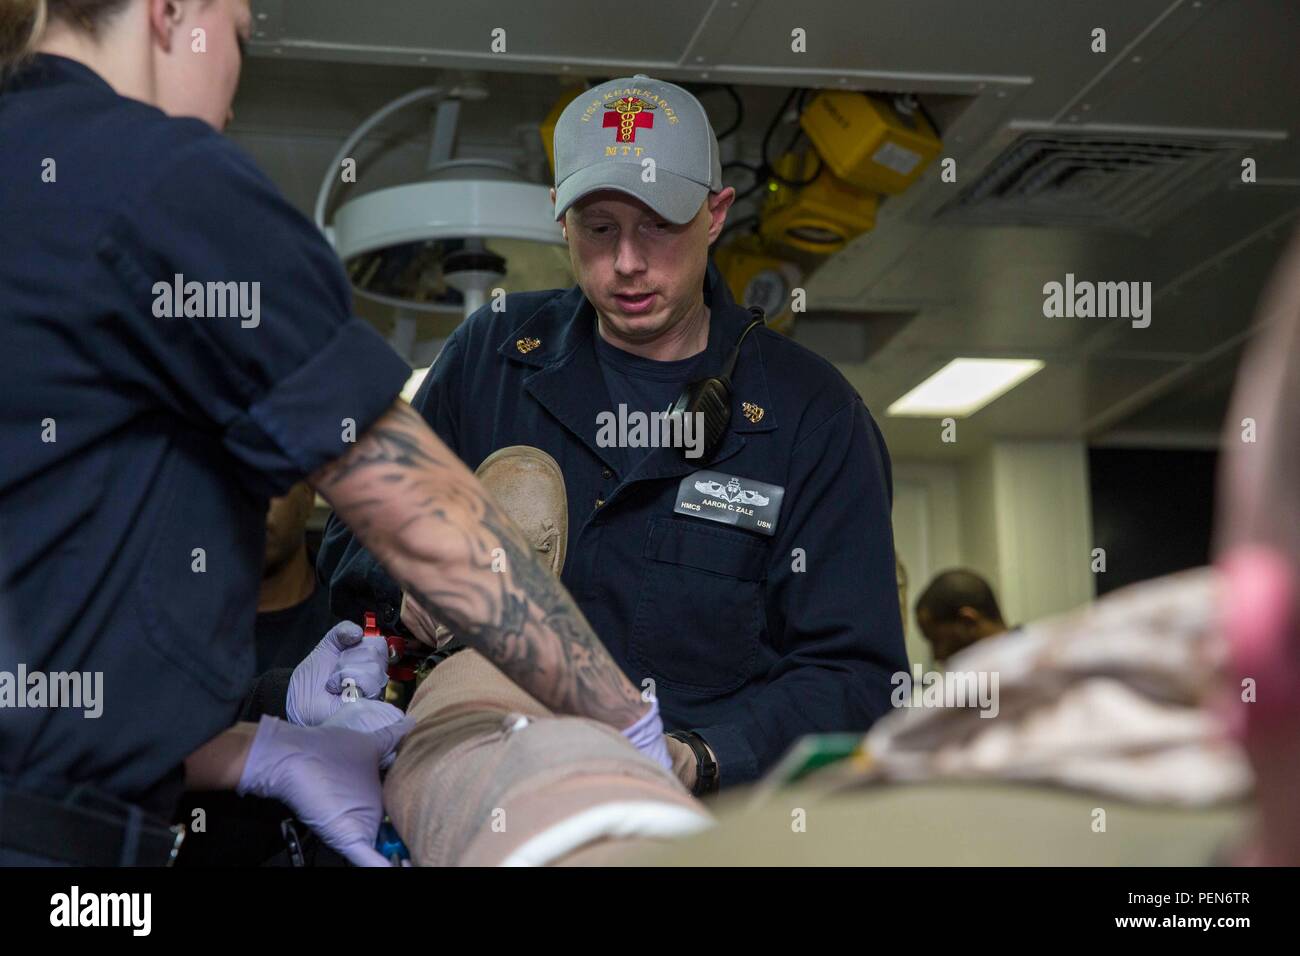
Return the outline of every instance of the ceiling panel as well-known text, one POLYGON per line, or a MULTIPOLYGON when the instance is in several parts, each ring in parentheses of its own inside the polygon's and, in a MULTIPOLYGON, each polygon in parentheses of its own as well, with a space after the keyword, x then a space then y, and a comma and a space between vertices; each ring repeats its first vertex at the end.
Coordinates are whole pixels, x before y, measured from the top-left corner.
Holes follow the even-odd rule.
POLYGON ((290 55, 310 54, 327 58, 412 59, 478 61, 487 69, 517 69, 520 60, 548 64, 558 60, 610 60, 655 63, 676 63, 707 5, 695 0, 661 0, 640 11, 587 0, 529 0, 525 2, 438 0, 374 0, 365 4, 349 0, 311 0, 307 2, 259 0, 255 4, 259 46, 277 46, 290 55), (504 30, 504 51, 492 49, 497 30, 504 30))
POLYGON ((1090 52, 1091 29, 1104 25, 1112 52, 1135 39, 1169 4, 1167 0, 1131 0, 1082 3, 1044 2, 1040 0, 990 0, 956 3, 951 0, 861 0, 851 3, 817 1, 792 4, 785 0, 761 0, 736 34, 725 64, 737 67, 755 62, 786 70, 800 70, 814 57, 819 69, 911 74, 919 79, 947 76, 985 77, 1083 73, 1090 76, 1107 55, 1090 52), (808 54, 791 52, 791 29, 802 26, 808 38, 808 54))
POLYGON ((1139 62, 1126 61, 1112 82, 1099 85, 1090 100, 1092 122, 1142 125, 1157 119, 1165 126, 1240 129, 1290 128, 1284 112, 1295 108, 1300 97, 1300 57, 1295 56, 1300 32, 1300 4, 1290 0, 1221 0, 1201 5, 1183 2, 1178 17, 1195 12, 1183 29, 1173 22, 1156 32, 1139 62), (1161 43, 1164 34, 1176 36, 1176 42, 1161 43))
MULTIPOLYGON (((403 92, 447 77, 479 83, 487 98, 463 107, 458 154, 505 159, 538 182, 548 174, 535 129, 562 89, 579 78, 648 72, 679 81, 734 81, 747 109, 742 131, 722 144, 724 157, 755 161, 764 129, 791 84, 943 92, 944 155, 958 160, 959 183, 943 183, 934 167, 911 191, 883 203, 876 225, 806 281, 810 310, 909 315, 883 343, 835 342, 833 324, 809 329, 804 338, 826 355, 872 355, 843 369, 874 409, 897 456, 958 457, 996 438, 1121 434, 1209 434, 1218 428, 1237 352, 1264 282, 1300 212, 1300 100, 1300 4, 1289 0, 982 0, 809 0, 673 0, 633 10, 586 2, 313 1, 253 0, 261 34, 245 71, 232 132, 301 208, 309 208, 323 170, 343 137, 366 115, 403 92), (1010 144, 1028 129, 1234 131, 1250 134, 1260 182, 1249 186, 1223 174, 1194 205, 1149 236, 1065 227, 979 227, 944 224, 935 213, 1010 144), (954 356, 999 354, 1043 357, 1046 369, 963 424, 957 446, 937 446, 937 423, 885 419, 884 407, 954 356), (1095 281, 1151 281, 1155 295, 1152 326, 1136 330, 1123 320, 1044 318, 1042 286, 1067 274, 1095 281), (507 52, 494 55, 488 47, 493 27, 506 28, 507 52), (1108 30, 1108 54, 1089 51, 1094 26, 1108 30), (807 30, 807 53, 790 52, 790 30, 807 30)), ((352 194, 418 177, 427 154, 427 110, 394 119, 361 147, 361 177, 352 194)), ((716 126, 730 123, 732 106, 726 95, 702 96, 716 126)))
POLYGON ((1227 413, 1237 367, 1244 349, 1239 345, 1226 351, 1220 358, 1192 370, 1167 392, 1130 415, 1119 420, 1107 430, 1107 443, 1115 443, 1158 445, 1164 443, 1184 445, 1190 443, 1211 444, 1217 440, 1227 413))

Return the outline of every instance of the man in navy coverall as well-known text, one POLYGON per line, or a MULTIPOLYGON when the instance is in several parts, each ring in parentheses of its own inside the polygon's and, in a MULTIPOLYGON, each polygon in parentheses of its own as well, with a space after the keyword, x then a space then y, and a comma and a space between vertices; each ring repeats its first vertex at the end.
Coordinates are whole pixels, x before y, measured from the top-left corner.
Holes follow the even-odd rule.
MULTIPOLYGON (((732 379, 730 427, 711 461, 699 455, 699 434, 681 433, 683 447, 660 447, 630 422, 668 408, 688 383, 718 374, 753 317, 732 298, 708 255, 736 193, 722 186, 716 137, 699 102, 679 87, 639 75, 607 82, 572 101, 555 129, 556 186, 552 193, 578 282, 574 289, 512 294, 477 311, 450 337, 412 405, 472 469, 498 448, 520 444, 540 447, 556 459, 566 479, 569 519, 564 582, 610 653, 633 682, 658 698, 679 777, 697 793, 753 781, 804 733, 864 730, 888 708, 891 675, 907 667, 895 581, 889 456, 881 435, 859 396, 831 364, 779 334, 758 326, 743 340, 732 379)), ((420 632, 419 613, 340 522, 331 517, 317 568, 333 588, 364 594, 388 625, 420 632)))

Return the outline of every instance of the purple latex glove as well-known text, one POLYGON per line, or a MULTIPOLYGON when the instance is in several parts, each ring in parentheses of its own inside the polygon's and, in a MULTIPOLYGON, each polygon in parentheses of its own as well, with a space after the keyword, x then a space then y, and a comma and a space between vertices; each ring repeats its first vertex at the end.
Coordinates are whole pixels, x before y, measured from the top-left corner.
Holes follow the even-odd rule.
POLYGON ((373 848, 383 816, 382 791, 377 768, 380 758, 394 747, 415 722, 405 719, 368 733, 337 726, 302 727, 268 716, 262 716, 236 790, 240 794, 280 799, 326 843, 356 866, 389 866, 389 862, 373 848))
POLYGON ((650 710, 635 723, 621 732, 645 756, 657 762, 668 771, 672 771, 673 763, 664 740, 664 730, 657 701, 652 699, 650 710))
POLYGON ((302 726, 316 726, 322 724, 343 705, 344 680, 354 685, 361 696, 374 699, 382 694, 387 683, 388 646, 382 637, 365 638, 361 627, 350 621, 343 621, 333 627, 322 639, 317 646, 295 669, 291 677, 286 702, 286 714, 290 722, 302 726))
MULTIPOLYGON (((398 708, 385 702, 363 699, 347 702, 336 711, 322 726, 327 727, 342 727, 356 731, 368 733, 378 730, 403 720, 405 714, 398 708)), ((387 770, 395 758, 396 740, 393 747, 382 757, 379 765, 381 770, 387 770)))

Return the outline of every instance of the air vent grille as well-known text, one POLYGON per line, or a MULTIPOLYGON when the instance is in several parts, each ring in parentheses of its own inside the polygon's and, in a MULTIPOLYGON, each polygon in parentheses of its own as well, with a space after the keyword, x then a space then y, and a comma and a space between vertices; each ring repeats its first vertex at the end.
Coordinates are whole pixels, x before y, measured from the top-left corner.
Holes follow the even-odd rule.
POLYGON ((1107 229, 1147 236, 1209 191, 1226 185, 1247 143, 1222 139, 1120 134, 1059 134, 1029 133, 1010 145, 983 174, 937 214, 942 221, 978 225, 1030 225, 1107 229))

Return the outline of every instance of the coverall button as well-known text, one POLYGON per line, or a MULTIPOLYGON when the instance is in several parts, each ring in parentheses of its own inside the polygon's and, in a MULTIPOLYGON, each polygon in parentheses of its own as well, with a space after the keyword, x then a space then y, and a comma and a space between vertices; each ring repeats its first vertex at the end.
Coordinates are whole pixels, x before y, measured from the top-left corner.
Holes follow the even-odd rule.
POLYGON ((602 470, 602 478, 607 479, 612 478, 613 474, 612 470, 607 467, 602 470))

